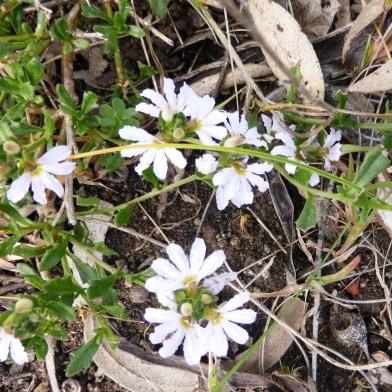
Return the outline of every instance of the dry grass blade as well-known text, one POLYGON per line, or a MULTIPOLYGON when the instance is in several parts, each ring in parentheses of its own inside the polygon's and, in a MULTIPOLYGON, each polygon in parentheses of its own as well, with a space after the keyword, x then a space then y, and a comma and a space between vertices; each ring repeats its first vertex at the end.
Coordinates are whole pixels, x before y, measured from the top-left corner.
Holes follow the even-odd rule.
MULTIPOLYGON (((278 4, 267 0, 249 0, 248 5, 248 9, 256 28, 260 33, 268 42, 275 55, 289 68, 298 66, 301 76, 302 82, 314 96, 323 99, 325 91, 323 74, 317 57, 312 45, 306 35, 302 32, 299 24, 285 9, 278 4)), ((285 82, 287 81, 287 76, 280 66, 265 48, 261 45, 262 50, 271 69, 278 79, 285 82)))
POLYGON ((360 14, 354 22, 350 30, 345 39, 342 54, 342 61, 344 62, 346 58, 348 52, 354 39, 359 35, 361 31, 374 21, 375 19, 381 15, 384 10, 384 0, 373 0, 367 5, 363 8, 360 14))
POLYGON ((357 82, 351 85, 348 89, 349 92, 364 93, 378 93, 387 91, 392 89, 392 60, 389 60, 375 71, 370 74, 357 82))

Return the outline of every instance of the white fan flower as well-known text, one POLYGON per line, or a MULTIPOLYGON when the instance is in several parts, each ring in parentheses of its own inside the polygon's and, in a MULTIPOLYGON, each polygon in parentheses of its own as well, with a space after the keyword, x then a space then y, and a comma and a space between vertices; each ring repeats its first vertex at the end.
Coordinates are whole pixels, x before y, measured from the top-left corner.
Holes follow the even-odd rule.
MULTIPOLYGON (((292 160, 296 160, 297 147, 294 141, 294 137, 289 133, 285 129, 275 135, 274 138, 279 140, 283 142, 283 145, 275 146, 271 151, 271 155, 277 155, 286 157, 292 160)), ((285 166, 286 171, 290 174, 295 174, 297 167, 294 165, 286 163, 285 166)))
POLYGON ((47 201, 45 193, 45 189, 49 189, 55 192, 58 197, 62 197, 64 193, 64 188, 58 179, 52 175, 66 175, 71 174, 75 167, 75 163, 71 162, 61 162, 68 158, 72 152, 70 148, 61 144, 49 150, 44 154, 35 162, 28 162, 25 164, 26 168, 25 172, 19 177, 13 181, 7 193, 7 198, 14 203, 20 201, 27 193, 31 185, 33 195, 33 199, 40 204, 45 205, 47 201))
POLYGON ((238 208, 245 204, 251 204, 254 197, 252 187, 253 186, 258 188, 260 192, 265 192, 269 187, 268 183, 261 175, 272 170, 273 165, 266 163, 259 163, 247 164, 246 160, 242 162, 233 162, 231 167, 224 168, 216 173, 213 178, 213 184, 218 187, 216 192, 217 206, 219 210, 225 209, 230 201, 238 208))
POLYGON ((163 120, 167 121, 171 121, 174 115, 183 111, 192 93, 194 94, 189 86, 184 83, 178 95, 175 92, 175 86, 173 80, 168 78, 164 78, 163 95, 151 89, 145 89, 140 95, 149 99, 153 104, 144 103, 144 102, 137 105, 135 109, 140 112, 144 113, 157 118, 161 115, 163 120))
MULTIPOLYGON (((287 131, 284 125, 284 119, 282 113, 278 112, 273 112, 272 117, 268 117, 268 116, 262 114, 261 117, 265 127, 266 131, 266 133, 262 135, 266 142, 270 144, 273 140, 276 134, 283 132, 287 132, 287 131)), ((295 130, 295 126, 292 124, 289 128, 293 130, 295 130)))
POLYGON ((121 151, 121 156, 126 157, 132 157, 141 155, 140 161, 135 170, 141 176, 144 170, 145 170, 153 164, 153 170, 155 174, 160 180, 164 180, 166 178, 168 167, 168 160, 172 162, 177 168, 181 169, 185 168, 187 162, 182 153, 174 148, 143 148, 143 144, 159 143, 161 141, 158 138, 150 134, 143 129, 132 126, 125 126, 119 130, 120 137, 127 140, 134 141, 138 146, 140 143, 140 148, 121 151))
POLYGON ((257 132, 257 128, 255 127, 248 129, 248 123, 244 115, 240 115, 238 111, 236 112, 227 114, 227 120, 225 121, 225 125, 229 133, 229 138, 225 141, 224 145, 227 147, 234 147, 245 144, 251 145, 257 147, 268 147, 265 141, 260 139, 261 135, 257 132))
POLYGON ((201 157, 197 158, 195 162, 197 170, 201 173, 207 175, 212 173, 215 172, 218 167, 219 163, 215 157, 211 154, 210 153, 206 153, 201 156, 201 157))
POLYGON ((326 153, 324 157, 324 167, 327 171, 331 171, 331 162, 335 161, 339 161, 342 154, 341 149, 342 146, 340 142, 342 136, 340 130, 336 130, 333 128, 331 128, 331 132, 326 138, 323 145, 322 149, 326 149, 326 153))
POLYGON ((15 338, 13 334, 8 333, 2 328, 0 328, 0 362, 4 362, 8 357, 10 355, 12 359, 16 364, 20 365, 24 365, 28 361, 28 357, 22 344, 19 338, 15 338))
POLYGON ((170 244, 165 248, 170 260, 159 258, 153 261, 151 267, 157 275, 146 280, 145 287, 149 292, 160 293, 163 298, 162 293, 175 291, 184 288, 188 288, 197 287, 201 283, 206 289, 213 288, 214 294, 218 294, 215 289, 217 285, 216 281, 222 280, 223 283, 222 288, 227 280, 226 274, 214 276, 215 280, 208 285, 204 285, 205 278, 211 276, 224 262, 226 258, 224 252, 220 250, 215 251, 206 258, 206 246, 204 240, 200 238, 196 238, 191 248, 189 259, 182 248, 176 244, 170 244))
POLYGON ((190 321, 189 318, 177 312, 175 308, 169 308, 168 310, 151 308, 147 308, 143 317, 150 323, 159 323, 160 325, 156 326, 153 333, 149 335, 149 340, 154 344, 164 343, 159 350, 159 354, 165 358, 174 355, 180 345, 184 342, 183 348, 184 352, 184 358, 189 365, 195 365, 199 363, 202 356, 207 353, 204 334, 205 330, 195 322, 190 321))
POLYGON ((210 145, 218 144, 212 139, 221 140, 227 135, 227 129, 222 125, 217 125, 224 122, 227 116, 226 112, 214 109, 215 105, 215 100, 211 97, 207 95, 200 97, 192 89, 188 96, 187 104, 184 110, 184 114, 190 117, 190 121, 188 123, 189 130, 196 133, 203 144, 210 145))
POLYGON ((236 323, 247 324, 252 324, 256 319, 256 312, 250 309, 237 309, 250 300, 249 294, 245 293, 241 293, 236 295, 228 301, 220 306, 216 309, 211 309, 210 314, 206 314, 209 321, 205 329, 205 336, 207 348, 207 351, 213 353, 219 357, 227 356, 228 346, 228 338, 242 345, 248 341, 249 337, 248 332, 236 323))

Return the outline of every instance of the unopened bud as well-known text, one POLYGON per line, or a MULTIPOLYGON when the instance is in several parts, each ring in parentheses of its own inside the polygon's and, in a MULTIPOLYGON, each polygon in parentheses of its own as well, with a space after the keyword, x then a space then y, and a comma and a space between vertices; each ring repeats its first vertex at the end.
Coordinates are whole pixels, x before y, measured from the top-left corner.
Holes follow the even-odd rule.
POLYGON ((242 135, 238 134, 235 135, 230 137, 225 141, 224 146, 225 147, 235 147, 239 146, 243 143, 244 139, 242 135))
POLYGON ((180 312, 184 317, 188 317, 192 314, 193 308, 191 304, 189 303, 183 303, 180 308, 180 312))
POLYGON ((9 140, 4 142, 3 148, 6 153, 11 155, 15 155, 19 153, 21 149, 19 145, 15 142, 11 140, 9 140))
POLYGON ((213 302, 213 298, 211 297, 212 296, 206 293, 203 293, 200 298, 200 299, 202 303, 207 305, 212 303, 213 302))
POLYGON ((179 140, 183 139, 185 135, 185 131, 181 128, 176 128, 173 133, 173 137, 175 140, 179 140))
POLYGON ((33 307, 33 301, 27 298, 22 298, 18 300, 15 305, 15 312, 19 314, 21 313, 25 313, 31 311, 33 307))

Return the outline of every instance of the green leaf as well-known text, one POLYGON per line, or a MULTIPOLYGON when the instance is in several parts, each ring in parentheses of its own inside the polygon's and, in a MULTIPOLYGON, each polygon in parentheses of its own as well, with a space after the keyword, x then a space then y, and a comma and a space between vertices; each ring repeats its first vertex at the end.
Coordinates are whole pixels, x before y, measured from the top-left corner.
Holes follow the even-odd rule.
POLYGON ((65 254, 67 248, 68 242, 65 238, 62 238, 59 244, 58 244, 47 251, 45 253, 39 265, 40 272, 41 271, 45 271, 49 270, 55 266, 60 262, 62 258, 65 254))
POLYGON ((71 377, 77 374, 83 370, 89 367, 92 361, 93 357, 97 351, 102 341, 102 335, 98 334, 90 340, 73 353, 72 358, 66 369, 66 376, 71 377))
POLYGON ((78 206, 89 207, 94 207, 99 205, 100 199, 96 197, 86 197, 86 198, 79 196, 77 196, 76 199, 76 203, 78 206))
POLYGON ((364 159, 354 180, 355 184, 362 188, 367 185, 379 174, 388 168, 390 164, 389 160, 383 155, 381 148, 377 147, 368 151, 364 159))
POLYGON ((27 245, 17 245, 13 250, 12 254, 18 256, 22 257, 24 259, 29 259, 35 257, 40 256, 46 252, 47 248, 45 247, 39 247, 27 245))
POLYGON ((44 288, 47 293, 52 295, 53 296, 57 296, 61 295, 79 293, 83 292, 83 291, 80 286, 76 285, 73 281, 71 277, 66 277, 62 278, 56 278, 46 283, 44 288))
POLYGON ((39 276, 33 268, 26 264, 22 263, 18 263, 17 265, 17 269, 19 273, 23 276, 25 280, 31 284, 34 287, 41 290, 45 285, 45 281, 39 276))
POLYGON ((143 38, 145 35, 144 31, 139 27, 135 25, 130 25, 129 24, 127 33, 133 37, 138 38, 143 38))
POLYGON ((89 231, 87 226, 85 222, 81 221, 77 221, 77 222, 74 227, 74 236, 79 242, 83 243, 88 239, 89 231))
POLYGON ((76 316, 74 311, 72 307, 60 302, 50 301, 46 306, 49 311, 54 315, 60 319, 63 320, 75 320, 76 316))
POLYGON ((130 220, 132 211, 130 206, 126 206, 126 207, 119 210, 114 219, 115 224, 120 227, 122 226, 126 226, 130 220))
POLYGON ((0 243, 0 257, 11 255, 14 247, 16 243, 20 238, 20 236, 18 235, 13 235, 0 243))
POLYGON ((48 351, 48 346, 44 338, 38 336, 34 336, 28 340, 28 342, 25 347, 32 348, 33 348, 35 353, 36 354, 38 359, 44 359, 48 351))
POLYGON ((91 282, 98 279, 97 271, 92 267, 87 264, 87 263, 82 261, 80 258, 73 254, 72 253, 71 257, 79 273, 81 280, 85 283, 91 284, 91 282))
POLYGON ((91 247, 91 249, 100 253, 104 255, 105 256, 113 256, 117 255, 117 252, 116 252, 107 246, 106 246, 104 242, 96 242, 98 243, 94 243, 91 247))
POLYGON ((118 304, 114 304, 116 305, 102 305, 101 308, 112 315, 119 318, 125 318, 126 316, 125 311, 123 306, 118 304))
POLYGON ((81 112, 85 115, 91 111, 92 110, 98 107, 97 103, 98 99, 97 95, 90 91, 84 93, 81 108, 81 112))
POLYGON ((313 195, 312 195, 308 193, 308 197, 306 201, 303 209, 300 215, 296 221, 296 225, 298 229, 300 229, 304 231, 308 230, 316 226, 317 222, 317 215, 316 204, 313 195))
POLYGON ((102 9, 97 6, 92 4, 88 4, 87 2, 83 2, 82 7, 82 15, 88 18, 93 18, 100 19, 105 21, 109 21, 105 13, 102 9))
POLYGON ((21 227, 27 227, 33 224, 33 222, 29 219, 24 217, 13 207, 10 204, 0 203, 0 211, 4 213, 10 217, 14 223, 21 227))
POLYGON ((67 114, 74 116, 77 114, 77 108, 72 98, 67 91, 63 85, 59 84, 58 86, 57 84, 57 92, 62 108, 63 111, 67 114))
POLYGON ((59 40, 67 42, 70 42, 72 38, 71 33, 70 35, 69 28, 67 23, 64 19, 60 19, 55 22, 55 23, 53 27, 51 28, 50 32, 53 38, 59 40))
POLYGON ((152 12, 154 16, 162 17, 166 16, 167 12, 167 4, 166 0, 150 0, 152 12))
POLYGON ((154 186, 154 188, 158 188, 158 190, 161 186, 161 185, 153 170, 154 169, 150 166, 142 172, 143 179, 144 179, 154 186))
POLYGON ((113 285, 116 281, 118 278, 118 274, 116 273, 105 278, 97 280, 92 282, 90 286, 87 290, 87 294, 89 299, 93 299, 101 297, 103 297, 109 289, 111 289, 113 285))
POLYGON ((76 39, 72 40, 72 44, 76 47, 80 49, 88 49, 90 45, 90 42, 88 40, 80 38, 81 39, 76 39))
POLYGON ((115 153, 113 154, 107 154, 100 157, 99 161, 109 173, 117 170, 121 167, 123 163, 123 159, 120 154, 121 153, 115 153))

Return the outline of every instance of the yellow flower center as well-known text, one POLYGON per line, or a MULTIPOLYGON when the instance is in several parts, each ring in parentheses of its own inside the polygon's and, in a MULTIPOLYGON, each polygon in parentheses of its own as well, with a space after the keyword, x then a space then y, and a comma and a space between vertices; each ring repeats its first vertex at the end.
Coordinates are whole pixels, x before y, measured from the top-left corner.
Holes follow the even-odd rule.
POLYGON ((240 162, 232 162, 232 167, 234 168, 237 173, 237 174, 241 176, 246 174, 246 165, 240 162))
POLYGON ((203 125, 201 121, 196 119, 193 119, 187 123, 187 131, 190 133, 194 133, 198 131, 198 130, 202 128, 202 124, 203 125))

